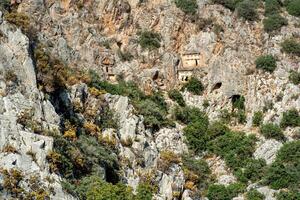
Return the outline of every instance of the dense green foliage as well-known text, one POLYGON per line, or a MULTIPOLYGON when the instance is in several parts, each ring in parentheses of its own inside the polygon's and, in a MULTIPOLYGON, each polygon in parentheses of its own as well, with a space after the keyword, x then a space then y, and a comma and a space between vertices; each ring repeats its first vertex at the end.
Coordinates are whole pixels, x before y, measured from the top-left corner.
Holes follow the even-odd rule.
POLYGON ((230 200, 234 197, 238 196, 238 194, 244 192, 245 188, 245 186, 241 184, 237 183, 233 184, 232 184, 226 187, 223 185, 216 185, 218 184, 211 185, 209 186, 207 194, 208 199, 217 200, 230 200))
POLYGON ((188 124, 192 122, 197 122, 197 121, 201 122, 207 127, 209 123, 208 118, 205 113, 199 110, 198 108, 194 107, 187 106, 185 107, 176 107, 174 111, 175 119, 185 124, 188 124))
MULTIPOLYGON (((198 187, 198 189, 202 189, 203 190, 207 189, 209 183, 211 178, 211 171, 206 161, 202 159, 198 160, 196 160, 192 158, 189 156, 184 156, 183 159, 183 167, 184 171, 192 172, 197 178, 197 180, 193 180, 198 187)), ((190 177, 188 176, 189 172, 188 175, 186 172, 186 178, 188 181, 190 177)))
POLYGON ((287 19, 286 19, 280 15, 278 14, 272 14, 274 15, 269 15, 268 17, 263 20, 264 29, 266 32, 270 32, 278 30, 280 30, 281 27, 287 25, 288 23, 287 19))
POLYGON ((249 0, 245 0, 237 4, 237 10, 238 16, 250 21, 253 21, 257 19, 258 17, 257 11, 256 10, 257 6, 257 2, 249 0))
POLYGON ((298 85, 300 84, 300 72, 299 72, 292 70, 291 70, 289 75, 289 79, 293 84, 298 85))
POLYGON ((255 148, 255 143, 256 139, 254 135, 246 136, 244 133, 240 132, 228 132, 223 135, 209 142, 208 146, 210 151, 224 158, 227 165, 228 166, 235 170, 246 165, 248 159, 252 157, 252 153, 254 152, 255 148))
POLYGON ((253 183, 260 180, 263 176, 265 172, 266 163, 265 160, 261 159, 256 159, 250 158, 245 161, 245 165, 243 167, 238 169, 234 174, 240 182, 247 183, 250 181, 253 183))
POLYGON ((268 169, 266 174, 264 178, 265 179, 265 183, 271 186, 271 188, 276 189, 286 188, 295 189, 299 189, 300 179, 300 141, 292 141, 294 142, 285 143, 281 149, 278 152, 275 160, 268 169))
POLYGON ((174 89, 169 91, 168 90, 168 94, 169 98, 178 103, 178 105, 183 106, 185 106, 185 102, 182 95, 178 90, 174 89))
POLYGON ((265 198, 265 196, 261 193, 256 190, 252 189, 246 193, 246 200, 264 200, 265 198))
POLYGON ((277 65, 276 64, 276 59, 271 55, 264 55, 259 57, 258 57, 255 62, 256 66, 257 69, 261 69, 265 71, 272 72, 276 69, 277 65))
POLYGON ((263 118, 263 112, 259 111, 257 112, 255 112, 253 116, 252 122, 254 126, 260 126, 262 124, 263 118))
POLYGON ((289 14, 299 17, 300 15, 300 0, 289 0, 291 1, 286 1, 288 2, 287 5, 287 10, 289 14))
POLYGON ((134 199, 135 200, 152 200, 153 194, 153 187, 150 185, 146 183, 141 183, 143 184, 139 184, 137 190, 137 194, 134 199))
POLYGON ((191 77, 191 79, 184 85, 182 89, 188 89, 186 90, 194 94, 195 95, 201 95, 204 89, 204 87, 200 80, 199 80, 195 77, 191 77))
POLYGON ((292 38, 293 39, 286 39, 281 45, 282 47, 282 51, 287 53, 290 54, 298 56, 300 55, 300 43, 296 41, 296 40, 292 38))
POLYGON ((285 137, 282 130, 281 129, 278 125, 270 123, 265 124, 261 125, 260 129, 260 133, 266 138, 268 139, 272 138, 278 140, 284 140, 285 138, 285 137))
POLYGON ((142 48, 145 49, 153 50, 154 49, 160 48, 161 37, 160 34, 150 31, 144 31, 140 33, 139 34, 139 39, 138 41, 142 48))
POLYGON ((280 191, 276 196, 276 200, 299 200, 300 198, 300 192, 292 191, 286 192, 288 191, 280 191))
POLYGON ((283 114, 280 124, 281 127, 285 128, 289 126, 291 127, 295 127, 300 126, 300 117, 299 112, 295 109, 290 109, 292 110, 285 111, 283 114))
POLYGON ((266 0, 265 3, 265 16, 273 15, 275 14, 279 14, 281 9, 281 2, 277 0, 266 0))
POLYGON ((175 3, 177 7, 181 9, 184 13, 191 15, 197 14, 196 13, 198 8, 197 1, 195 0, 175 0, 175 3))

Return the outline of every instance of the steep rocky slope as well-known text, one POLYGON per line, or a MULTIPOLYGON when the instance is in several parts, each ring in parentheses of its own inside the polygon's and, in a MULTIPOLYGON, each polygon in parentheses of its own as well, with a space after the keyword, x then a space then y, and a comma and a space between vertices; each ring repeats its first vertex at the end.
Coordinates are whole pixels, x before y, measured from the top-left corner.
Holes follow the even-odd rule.
POLYGON ((0 137, 1 199, 8 199, 156 199, 160 200, 183 199, 256 199, 250 195, 262 196, 266 199, 299 199, 300 110, 299 64, 300 46, 297 42, 300 36, 298 13, 291 15, 288 4, 282 3, 278 12, 288 21, 274 32, 266 31, 265 20, 270 16, 266 14, 268 4, 275 5, 277 1, 256 2, 257 19, 253 20, 242 18, 240 8, 230 9, 218 4, 224 1, 194 1, 196 10, 192 13, 182 11, 177 1, 161 0, 146 1, 136 0, 59 0, 24 0, 20 1, 2 1, 0 16, 0 137), (201 52, 201 66, 192 71, 194 79, 184 83, 177 79, 182 55, 188 52, 201 52), (151 46, 142 40, 145 33, 149 33, 151 46), (292 37, 294 43, 285 49, 283 43, 292 37), (256 58, 269 55, 261 65, 256 58), (272 66, 275 61, 275 69, 263 68, 272 66))

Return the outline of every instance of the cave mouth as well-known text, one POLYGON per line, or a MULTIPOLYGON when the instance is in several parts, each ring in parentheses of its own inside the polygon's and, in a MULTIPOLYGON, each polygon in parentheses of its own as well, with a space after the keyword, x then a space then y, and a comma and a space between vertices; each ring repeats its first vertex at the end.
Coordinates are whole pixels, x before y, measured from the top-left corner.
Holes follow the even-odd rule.
POLYGON ((212 90, 216 90, 221 88, 222 84, 222 82, 217 82, 214 86, 212 90))

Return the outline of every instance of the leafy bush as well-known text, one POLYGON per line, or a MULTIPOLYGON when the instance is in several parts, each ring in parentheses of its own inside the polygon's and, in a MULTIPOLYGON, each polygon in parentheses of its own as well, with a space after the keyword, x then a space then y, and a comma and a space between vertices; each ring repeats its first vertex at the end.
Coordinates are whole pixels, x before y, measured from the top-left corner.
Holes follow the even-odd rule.
POLYGON ((148 31, 144 31, 140 33, 139 34, 139 39, 138 41, 142 48, 145 49, 153 50, 154 49, 160 48, 161 37, 160 34, 154 32, 148 31))
POLYGON ((288 1, 287 10, 289 14, 299 17, 300 15, 300 0, 290 0, 292 1, 288 1))
POLYGON ((263 120, 263 112, 259 111, 254 113, 252 121, 254 126, 260 126, 263 120))
POLYGON ((235 183, 226 187, 223 185, 214 184, 209 186, 207 194, 208 199, 217 200, 230 200, 234 197, 238 196, 238 194, 243 192, 245 190, 245 186, 241 184, 237 183, 235 183))
POLYGON ((255 149, 255 143, 256 139, 254 135, 252 135, 246 136, 244 133, 240 132, 229 132, 213 140, 208 143, 208 147, 210 151, 224 158, 226 163, 229 168, 230 166, 233 170, 237 170, 237 169, 246 165, 249 158, 251 158, 253 153, 255 149))
POLYGON ((185 102, 181 93, 177 90, 173 89, 173 90, 168 91, 168 94, 169 98, 178 103, 178 105, 183 106, 185 106, 185 102))
POLYGON ((264 179, 266 184, 270 185, 271 188, 274 189, 288 188, 293 189, 299 189, 300 179, 300 141, 292 141, 294 142, 285 143, 278 152, 275 160, 268 169, 266 174, 265 175, 264 179))
POLYGON ((137 194, 134 199, 135 200, 152 200, 153 194, 153 187, 150 185, 146 183, 141 183, 143 184, 139 184, 137 188, 137 194))
POLYGON ((246 160, 244 165, 243 168, 238 169, 234 174, 240 182, 247 183, 250 181, 253 183, 261 179, 263 176, 265 172, 266 163, 265 160, 261 159, 255 159, 249 158, 251 159, 246 160))
POLYGON ((299 56, 300 54, 300 43, 299 43, 294 39, 286 39, 282 44, 281 42, 282 51, 287 53, 290 54, 296 55, 299 56))
POLYGON ((199 121, 206 125, 207 127, 209 123, 209 121, 207 115, 203 112, 198 109, 199 108, 187 106, 185 107, 176 107, 174 113, 176 120, 178 120, 183 123, 187 124, 193 122, 199 121))
POLYGON ((184 85, 182 89, 187 89, 187 91, 188 91, 195 95, 201 95, 204 89, 204 87, 200 80, 199 80, 195 77, 191 77, 191 79, 184 85))
POLYGON ((294 191, 280 191, 276 196, 276 200, 299 200, 300 198, 300 192, 294 191))
POLYGON ((300 117, 299 113, 296 109, 292 109, 290 110, 289 110, 283 113, 282 120, 281 118, 280 126, 283 128, 285 128, 289 126, 291 127, 295 127, 300 126, 300 117))
POLYGON ((296 71, 292 70, 291 70, 289 75, 289 79, 292 83, 296 85, 300 84, 300 73, 296 71))
POLYGON ((264 195, 256 190, 255 189, 251 189, 248 193, 247 191, 246 198, 246 200, 263 200, 265 199, 265 195, 264 195))
POLYGON ((5 11, 9 9, 10 5, 10 0, 2 0, 0 3, 0 11, 4 12, 5 11))
POLYGON ((285 138, 285 137, 282 130, 281 129, 278 125, 270 123, 266 123, 268 124, 263 124, 260 128, 260 132, 264 137, 268 139, 272 138, 278 140, 284 140, 285 138))
POLYGON ((263 55, 265 56, 261 56, 257 58, 255 62, 256 66, 257 69, 261 69, 265 71, 272 72, 276 69, 277 65, 276 64, 276 59, 271 55, 263 55))
POLYGON ((277 0, 266 0, 265 3, 265 16, 273 15, 276 14, 280 13, 281 6, 281 2, 277 0))
POLYGON ((181 9, 184 13, 191 15, 192 15, 196 14, 198 7, 197 1, 195 0, 175 0, 175 3, 177 7, 181 9))
POLYGON ((116 115, 115 117, 115 115, 114 111, 109 108, 109 106, 103 106, 98 116, 96 116, 96 123, 102 130, 105 129, 109 128, 113 128, 117 129, 119 126, 118 120, 116 115))
POLYGON ((184 134, 188 143, 189 148, 193 150, 197 153, 198 153, 206 149, 207 139, 206 131, 207 129, 207 124, 204 123, 200 121, 196 121, 189 124, 183 129, 184 134))
POLYGON ((278 30, 283 26, 288 25, 288 23, 287 19, 286 19, 280 15, 278 14, 272 14, 274 15, 269 15, 268 17, 263 20, 264 28, 265 31, 270 33, 270 32, 278 30))
POLYGON ((238 111, 234 113, 234 116, 237 118, 238 122, 238 123, 243 124, 245 124, 247 122, 246 117, 247 119, 246 114, 244 110, 238 110, 238 111))
POLYGON ((208 128, 207 133, 208 139, 211 140, 223 135, 224 135, 231 130, 221 121, 217 121, 212 123, 211 123, 208 128))
POLYGON ((257 3, 253 1, 249 0, 245 0, 237 4, 237 10, 238 16, 250 21, 253 21, 257 19, 258 17, 257 10, 256 12, 257 4, 257 3))
POLYGON ((196 160, 189 156, 183 156, 183 167, 185 174, 185 176, 186 180, 195 182, 197 185, 199 187, 197 188, 202 190, 207 189, 210 179, 211 171, 206 161, 201 159, 200 160, 196 160))

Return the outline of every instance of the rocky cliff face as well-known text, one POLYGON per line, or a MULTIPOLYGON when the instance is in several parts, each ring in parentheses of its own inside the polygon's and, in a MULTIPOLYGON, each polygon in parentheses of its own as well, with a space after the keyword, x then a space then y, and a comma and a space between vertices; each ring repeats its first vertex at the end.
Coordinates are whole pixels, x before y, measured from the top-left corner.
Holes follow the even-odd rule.
MULTIPOLYGON (((291 81, 291 70, 300 74, 298 55, 291 55, 282 51, 282 42, 287 39, 300 37, 299 18, 290 15, 283 9, 282 14, 289 23, 274 33, 265 33, 263 23, 263 4, 258 9, 258 20, 246 21, 224 6, 197 0, 197 14, 191 17, 178 8, 174 2, 169 0, 138 1, 134 0, 59 0, 23 0, 7 2, 9 8, 0 13, 0 166, 1 199, 105 199, 105 190, 113 196, 118 182, 133 190, 131 199, 186 200, 207 198, 222 199, 212 188, 216 185, 225 188, 221 193, 231 193, 227 199, 248 199, 246 193, 255 189, 267 199, 276 199, 276 194, 283 190, 300 192, 288 185, 274 186, 266 172, 280 161, 277 154, 282 148, 299 139, 300 116, 292 116, 297 122, 282 122, 288 111, 300 112, 300 86, 291 81), (190 119, 185 120, 173 114, 178 108, 177 104, 167 91, 184 85, 177 78, 181 54, 189 52, 201 52, 201 66, 192 70, 193 76, 202 81, 204 89, 201 94, 194 94, 188 88, 180 92, 186 105, 180 109, 192 107, 198 111, 190 110, 183 116, 190 119), (272 73, 257 69, 255 61, 260 55, 271 55, 276 58, 276 68, 272 73), (141 35, 146 29, 159 34, 159 48, 141 48, 141 35), (278 139, 275 128, 266 134, 257 126, 268 123, 281 124, 283 139, 278 139), (198 117, 203 114, 211 121, 204 130, 196 124, 203 118, 192 119, 194 111, 198 117), (240 155, 249 156, 248 161, 238 158, 245 166, 236 166, 236 157, 240 155), (238 143, 231 147, 227 144, 221 145, 222 141, 227 141, 227 136, 238 143), (255 113, 263 111, 259 125, 255 124, 255 113), (215 121, 222 121, 228 128, 220 130, 215 121), (243 139, 244 147, 251 143, 252 150, 237 147, 243 139), (98 178, 93 185, 88 185, 88 178, 94 176, 98 178), (144 193, 141 184, 151 185, 151 189, 144 193), (241 183, 243 187, 235 191, 228 189, 241 183), (254 134, 256 138, 252 143, 246 138, 254 134), (115 77, 122 77, 122 81, 116 84, 115 77), (138 88, 125 82, 134 81, 138 88), (228 154, 222 152, 228 151, 227 146, 234 150, 228 154), (47 90, 49 82, 56 87, 47 90), (236 133, 243 135, 235 141, 236 133), (108 83, 103 80, 113 81, 115 85, 108 83), (241 99, 243 106, 236 106, 241 99), (42 49, 44 57, 38 56, 42 49), (259 167, 261 173, 253 170, 259 167), (99 180, 101 187, 95 187, 99 180), (192 140, 197 140, 196 148, 192 140), (194 131, 196 135, 189 136, 194 131), (257 179, 253 174, 259 174, 257 179)), ((294 160, 300 169, 298 154, 294 160)), ((300 152, 296 145, 294 152, 300 152)), ((293 175, 300 178, 299 172, 293 175)), ((123 199, 129 199, 124 193, 123 199)))

